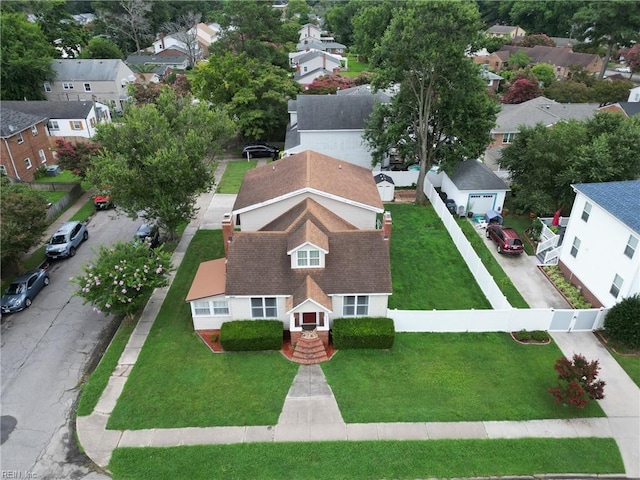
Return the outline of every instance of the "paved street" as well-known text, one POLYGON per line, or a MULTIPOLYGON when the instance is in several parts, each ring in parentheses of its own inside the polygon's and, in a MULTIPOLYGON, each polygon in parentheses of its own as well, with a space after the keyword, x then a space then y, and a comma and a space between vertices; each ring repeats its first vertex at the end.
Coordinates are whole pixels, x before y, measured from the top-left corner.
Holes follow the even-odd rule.
MULTIPOLYGON (((75 257, 54 262, 50 266, 51 283, 37 297, 30 308, 19 313, 2 317, 1 330, 1 401, 3 425, 1 455, 2 476, 14 474, 13 478, 28 478, 29 474, 38 479, 57 478, 109 478, 92 472, 93 466, 86 456, 78 451, 74 435, 73 407, 78 397, 78 387, 97 347, 107 334, 114 318, 93 312, 91 305, 83 305, 81 298, 72 296, 75 287, 68 279, 81 272, 81 266, 91 258, 100 244, 109 244, 118 239, 131 239, 139 222, 130 219, 113 209, 95 214, 88 226, 89 240, 80 246, 75 257), (7 430, 13 423, 16 428, 7 430)), ((68 211, 58 224, 70 217, 73 211, 68 211)))

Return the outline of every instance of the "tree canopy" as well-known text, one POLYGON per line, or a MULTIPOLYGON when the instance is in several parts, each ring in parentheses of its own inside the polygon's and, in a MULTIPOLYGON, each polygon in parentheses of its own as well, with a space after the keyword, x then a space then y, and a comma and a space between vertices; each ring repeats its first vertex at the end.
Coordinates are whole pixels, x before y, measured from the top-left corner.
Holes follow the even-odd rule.
POLYGON ((158 98, 157 103, 131 107, 125 114, 120 124, 100 125, 95 139, 102 147, 88 174, 88 179, 96 186, 110 190, 112 200, 123 210, 135 219, 141 211, 144 218, 157 223, 172 237, 181 223, 190 220, 196 212, 195 203, 197 195, 211 187, 213 179, 213 157, 236 135, 235 125, 224 108, 211 108, 204 102, 194 103, 189 96, 179 97, 169 87, 165 87, 158 98))
POLYGON ((123 59, 124 55, 121 49, 111 40, 99 37, 95 37, 90 40, 87 45, 80 54, 80 58, 87 59, 123 59))
POLYGON ((54 74, 51 65, 51 60, 57 56, 55 49, 48 43, 46 38, 39 26, 28 22, 22 13, 0 13, 0 32, 1 54, 0 83, 0 99, 5 100, 39 100, 44 99, 44 92, 43 83, 53 78, 54 74))
POLYGON ((300 90, 300 85, 291 78, 288 71, 244 54, 234 55, 228 53, 224 55, 211 56, 208 62, 198 65, 192 84, 194 93, 200 99, 218 105, 226 105, 236 119, 241 135, 246 139, 256 139, 273 138, 283 132, 288 120, 288 100, 295 97, 300 90))
POLYGON ((629 180, 640 177, 640 159, 637 154, 637 147, 640 143, 640 117, 627 118, 617 113, 602 112, 583 122, 573 121, 559 123, 550 128, 541 124, 534 127, 522 127, 510 145, 503 150, 500 166, 510 171, 516 205, 524 210, 529 209, 540 214, 551 214, 558 209, 568 211, 573 203, 574 194, 570 184, 579 183, 629 180))
POLYGON ((364 136, 373 150, 374 160, 379 160, 387 154, 390 148, 398 148, 414 154, 421 166, 417 184, 416 202, 422 204, 428 202, 422 188, 427 172, 433 164, 441 164, 446 168, 468 157, 478 157, 489 141, 489 132, 495 121, 498 105, 486 94, 486 84, 481 80, 479 67, 465 56, 466 49, 477 37, 480 26, 476 4, 452 2, 407 2, 406 7, 395 9, 391 21, 373 55, 374 87, 383 88, 396 85, 400 88, 390 104, 378 106, 364 136))

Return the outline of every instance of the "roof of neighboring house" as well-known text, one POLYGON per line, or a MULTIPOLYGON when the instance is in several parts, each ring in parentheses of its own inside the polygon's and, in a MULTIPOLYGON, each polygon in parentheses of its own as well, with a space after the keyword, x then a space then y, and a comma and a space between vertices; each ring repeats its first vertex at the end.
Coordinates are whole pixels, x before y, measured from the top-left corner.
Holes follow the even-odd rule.
POLYGON ((640 180, 593 183, 574 184, 573 188, 587 197, 629 227, 636 233, 640 233, 640 180))
MULTIPOLYGON (((388 244, 382 237, 381 230, 335 229, 335 225, 323 222, 323 218, 330 218, 332 213, 327 211, 319 217, 303 208, 302 214, 292 219, 292 224, 286 225, 276 219, 276 223, 286 226, 284 231, 235 232, 228 251, 226 295, 293 295, 311 278, 320 289, 313 298, 322 299, 323 295, 342 294, 391 293, 391 282, 388 244), (287 254, 290 236, 297 235, 299 227, 311 221, 316 229, 325 233, 328 245, 324 268, 291 269, 291 258, 287 254)), ((316 203, 312 208, 316 211, 328 210, 316 203)))
POLYGON ((556 66, 564 67, 568 67, 572 65, 579 65, 585 67, 591 64, 599 58, 596 54, 576 53, 568 49, 553 47, 542 46, 524 47, 509 45, 505 45, 497 52, 506 51, 512 54, 518 51, 522 51, 529 56, 534 64, 541 63, 545 63, 556 66))
POLYGON ((272 203, 282 196, 311 191, 317 194, 340 199, 347 203, 355 203, 367 208, 382 210, 383 205, 369 169, 312 151, 305 151, 247 171, 233 207, 234 212, 267 203, 272 203))
POLYGON ((547 126, 552 125, 560 121, 573 119, 578 120, 584 120, 592 117, 594 113, 598 110, 600 104, 592 103, 583 103, 567 104, 555 102, 544 97, 538 97, 531 100, 518 104, 501 104, 501 110, 496 119, 496 126, 492 129, 492 133, 496 134, 513 132, 517 132, 521 126, 527 126, 532 127, 540 123, 547 126))
POLYGON ((640 102, 619 102, 614 104, 608 105, 601 107, 601 109, 609 109, 612 107, 616 107, 623 111, 628 117, 635 115, 640 115, 640 102))
POLYGON ((1 106, 27 114, 46 117, 48 119, 86 119, 95 104, 91 101, 3 101, 1 106))
POLYGON ((39 114, 26 113, 8 107, 4 104, 11 102, 3 102, 0 106, 0 138, 8 138, 33 126, 41 122, 47 121, 48 119, 45 115, 39 114))
POLYGON ((155 65, 178 64, 182 64, 188 61, 188 57, 183 55, 141 55, 136 54, 132 55, 129 55, 126 60, 126 64, 137 65, 155 65))
POLYGON ((377 100, 374 95, 297 95, 297 104, 298 129, 302 131, 307 130, 364 130, 366 121, 369 117, 377 100))
POLYGON ((378 90, 374 92, 370 84, 361 85, 339 90, 335 93, 338 95, 373 95, 377 99, 384 103, 390 102, 395 92, 391 88, 383 90, 378 90))
POLYGON ((498 177, 483 163, 474 159, 468 159, 457 164, 455 172, 450 178, 457 188, 461 191, 471 190, 475 191, 484 190, 501 190, 505 191, 509 190, 508 186, 498 177))
POLYGON ((302 64, 306 62, 310 61, 316 58, 320 58, 324 57, 328 61, 333 63, 339 67, 340 65, 340 60, 334 55, 323 51, 313 50, 306 52, 302 55, 295 57, 298 64, 302 64))
POLYGON ((186 301, 191 301, 212 296, 224 294, 226 281, 226 258, 221 258, 209 261, 202 262, 199 266, 189 291, 186 297, 186 301))
POLYGON ((375 183, 378 184, 383 182, 387 182, 392 184, 396 184, 395 183, 392 177, 383 173, 380 173, 376 175, 375 174, 374 179, 375 183))
POLYGON ((123 64, 122 60, 116 59, 58 59, 52 61, 52 67, 55 73, 56 80, 61 81, 115 81, 120 80, 119 76, 119 70, 123 64))
POLYGON ((577 43, 577 40, 569 38, 563 37, 550 37, 550 38, 555 44, 557 49, 558 48, 566 48, 571 47, 577 43))
POLYGON ((488 33, 499 34, 507 34, 512 32, 518 28, 517 26, 500 25, 496 24, 491 27, 487 30, 488 33))
POLYGON ((502 152, 504 149, 504 147, 499 145, 499 146, 490 147, 486 149, 483 155, 485 164, 493 171, 499 169, 499 162, 502 157, 502 152))
POLYGON ((313 37, 308 37, 305 42, 297 43, 296 50, 301 51, 309 49, 315 49, 323 51, 329 50, 333 50, 346 49, 345 45, 334 41, 326 42, 321 41, 313 37))
POLYGON ((313 79, 326 75, 331 75, 332 71, 322 67, 319 67, 307 72, 303 72, 297 71, 294 74, 294 80, 298 82, 308 77, 310 77, 313 79))
POLYGON ((285 141, 284 150, 287 151, 295 147, 300 145, 300 134, 297 127, 297 123, 295 126, 290 124, 287 125, 287 129, 285 137, 285 141))

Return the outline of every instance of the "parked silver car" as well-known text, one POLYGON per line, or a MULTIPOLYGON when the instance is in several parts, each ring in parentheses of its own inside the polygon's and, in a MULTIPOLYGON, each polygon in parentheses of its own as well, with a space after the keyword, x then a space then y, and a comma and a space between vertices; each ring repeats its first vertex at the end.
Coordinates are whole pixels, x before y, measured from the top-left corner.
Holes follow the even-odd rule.
POLYGON ((71 221, 65 223, 57 229, 47 244, 45 252, 47 259, 53 259, 71 257, 75 255, 77 247, 84 241, 88 239, 88 233, 86 223, 75 221, 71 221))
POLYGON ((46 269, 40 268, 28 272, 14 279, 4 293, 0 302, 0 309, 3 314, 17 312, 29 307, 35 297, 43 288, 49 284, 50 280, 46 269))

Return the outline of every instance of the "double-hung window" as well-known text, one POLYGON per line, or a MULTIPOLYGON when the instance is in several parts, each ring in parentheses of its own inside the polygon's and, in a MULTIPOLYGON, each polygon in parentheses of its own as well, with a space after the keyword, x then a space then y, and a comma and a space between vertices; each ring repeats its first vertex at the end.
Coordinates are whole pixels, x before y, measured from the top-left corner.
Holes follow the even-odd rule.
POLYGON ((503 134, 503 138, 502 143, 508 144, 513 142, 514 139, 516 134, 514 132, 511 132, 503 134))
POLYGON ((251 299, 251 306, 252 318, 277 318, 277 302, 275 297, 255 297, 251 299))
POLYGON ((92 92, 90 83, 84 83, 84 91, 87 92, 92 92))
POLYGON ((43 149, 40 149, 38 152, 40 159, 41 163, 44 164, 48 161, 47 160, 45 152, 43 149))
POLYGON ((570 252, 571 256, 575 257, 576 259, 581 243, 580 239, 578 237, 574 237, 573 243, 570 252))
POLYGON ((37 136, 39 132, 38 131, 37 125, 33 125, 35 126, 32 126, 31 131, 33 136, 37 136))
POLYGON ((48 123, 48 125, 49 129, 53 131, 56 130, 56 131, 60 129, 58 121, 52 120, 51 119, 48 123))
POLYGON ((201 315, 206 316, 211 315, 210 303, 207 301, 195 301, 194 304, 194 314, 197 315, 201 315))
POLYGON ((229 313, 229 309, 228 302, 225 300, 220 300, 216 301, 213 301, 213 315, 228 315, 229 313))
POLYGON ((74 84, 70 82, 63 82, 63 89, 66 90, 73 90, 74 88, 74 84))
POLYGON ((585 202, 585 204, 581 217, 583 221, 588 222, 592 206, 589 202, 585 202))
POLYGON ((368 316, 369 297, 365 295, 359 295, 357 296, 345 296, 343 306, 343 316, 368 316))
POLYGON ((29 157, 28 157, 24 159, 24 162, 27 169, 33 168, 32 167, 32 163, 29 157))
POLYGON ((620 276, 616 274, 610 289, 610 293, 615 297, 613 298, 617 298, 619 294, 623 284, 623 280, 620 276))
POLYGON ((638 247, 639 240, 636 236, 630 235, 629 239, 625 248, 624 253, 628 258, 632 259, 638 247))
POLYGON ((297 250, 297 267, 316 267, 320 266, 320 250, 297 250))

